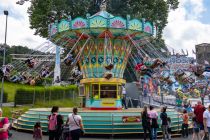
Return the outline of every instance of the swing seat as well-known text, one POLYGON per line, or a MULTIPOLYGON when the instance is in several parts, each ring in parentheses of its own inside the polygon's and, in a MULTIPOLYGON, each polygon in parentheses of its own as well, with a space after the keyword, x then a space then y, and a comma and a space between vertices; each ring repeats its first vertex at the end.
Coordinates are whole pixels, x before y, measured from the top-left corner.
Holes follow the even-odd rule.
POLYGON ((30 68, 34 68, 34 64, 33 63, 29 63, 26 65, 30 68))
POLYGON ((65 60, 64 58, 64 63, 68 66, 70 66, 72 63, 73 62, 72 59, 70 59, 66 58, 65 60))
POLYGON ((160 64, 161 69, 162 68, 166 66, 167 64, 167 62, 162 62, 164 63, 160 64))
POLYGON ((105 67, 106 70, 111 70, 115 67, 114 66, 112 63, 106 66, 105 67))
POLYGON ((36 80, 31 80, 30 83, 31 86, 34 86, 36 82, 34 81, 36 80))
POLYGON ((112 78, 113 74, 109 72, 107 72, 104 74, 104 78, 108 79, 108 80, 112 78))

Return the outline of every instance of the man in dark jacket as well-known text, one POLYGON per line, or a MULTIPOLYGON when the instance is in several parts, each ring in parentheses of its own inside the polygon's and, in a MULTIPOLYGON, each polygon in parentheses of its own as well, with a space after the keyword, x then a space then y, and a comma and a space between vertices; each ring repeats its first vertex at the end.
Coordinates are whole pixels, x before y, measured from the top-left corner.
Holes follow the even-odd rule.
POLYGON ((162 123, 162 127, 163 139, 166 140, 168 138, 169 138, 168 128, 168 124, 167 117, 168 119, 166 111, 166 107, 163 107, 161 110, 160 119, 161 117, 162 123))

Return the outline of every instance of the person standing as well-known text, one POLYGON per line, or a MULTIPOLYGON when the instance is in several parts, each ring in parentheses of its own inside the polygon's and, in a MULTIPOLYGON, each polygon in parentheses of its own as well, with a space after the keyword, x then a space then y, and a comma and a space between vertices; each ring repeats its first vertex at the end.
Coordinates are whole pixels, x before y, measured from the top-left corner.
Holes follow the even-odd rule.
POLYGON ((49 136, 49 140, 59 140, 62 133, 63 118, 59 113, 58 115, 59 107, 57 106, 53 106, 51 111, 51 115, 48 116, 48 122, 49 120, 48 128, 49 136))
POLYGON ((188 138, 188 124, 189 118, 188 114, 186 110, 184 110, 183 113, 182 117, 183 121, 182 128, 182 136, 188 138))
POLYGON ((196 117, 197 121, 197 122, 199 125, 200 130, 200 134, 201 138, 205 135, 204 132, 203 116, 204 110, 205 112, 205 108, 202 104, 201 101, 198 101, 198 102, 195 108, 194 109, 194 113, 196 117))
POLYGON ((168 126, 168 122, 167 117, 168 119, 166 111, 166 107, 163 107, 161 110, 160 119, 161 117, 162 123, 162 127, 163 139, 166 140, 168 138, 169 140, 168 126))
POLYGON ((155 111, 153 106, 150 106, 150 111, 148 113, 151 120, 151 132, 153 140, 156 140, 157 138, 157 128, 159 128, 158 124, 157 120, 158 122, 158 114, 156 110, 155 111))
POLYGON ((143 111, 141 114, 142 121, 142 125, 144 132, 144 140, 146 140, 147 136, 147 132, 148 130, 150 140, 152 140, 151 130, 150 121, 149 115, 147 111, 147 106, 144 106, 143 111))
POLYGON ((205 111, 203 115, 203 119, 205 120, 203 120, 205 133, 209 135, 208 136, 210 135, 210 106, 209 104, 208 110, 205 111))
POLYGON ((197 121, 196 117, 193 117, 192 119, 193 129, 193 133, 192 140, 195 140, 197 136, 197 140, 201 140, 199 133, 200 130, 199 125, 197 122, 197 121))
POLYGON ((127 109, 126 98, 127 100, 126 96, 126 92, 125 85, 122 85, 122 106, 126 109, 127 109))
POLYGON ((8 140, 9 136, 8 135, 8 130, 10 125, 9 120, 7 117, 2 117, 3 113, 2 109, 0 107, 0 140, 8 140))
POLYGON ((33 136, 34 140, 42 140, 42 131, 40 122, 37 122, 34 126, 33 136))
POLYGON ((67 124, 70 126, 70 129, 72 140, 79 140, 81 135, 85 134, 84 133, 84 130, 81 116, 76 113, 78 113, 78 109, 77 108, 73 108, 73 113, 68 115, 68 117, 66 123, 67 124))

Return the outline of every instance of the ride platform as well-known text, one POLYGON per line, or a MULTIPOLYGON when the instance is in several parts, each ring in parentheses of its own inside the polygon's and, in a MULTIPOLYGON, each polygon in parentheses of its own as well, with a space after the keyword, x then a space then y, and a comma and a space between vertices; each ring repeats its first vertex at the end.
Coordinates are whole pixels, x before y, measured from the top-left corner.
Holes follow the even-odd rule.
MULTIPOLYGON (((110 135, 135 134, 143 134, 143 129, 141 123, 140 115, 142 110, 141 108, 131 108, 124 110, 92 110, 84 108, 80 108, 78 114, 82 116, 85 132, 86 135, 110 135)), ((51 109, 49 108, 37 108, 35 109, 31 109, 19 117, 13 124, 13 128, 24 131, 33 131, 33 127, 36 122, 41 122, 41 125, 43 129, 43 132, 47 132, 48 121, 47 119, 50 114, 51 109)), ((178 133, 181 129, 182 119, 179 118, 179 113, 174 110, 167 110, 168 116, 171 118, 172 122, 172 132, 174 133, 178 133)), ((72 112, 72 108, 60 108, 59 112, 64 118, 64 122, 66 121, 68 114, 72 112)), ((161 128, 159 128, 157 132, 161 132, 161 128)), ((160 118, 159 120, 159 125, 160 123, 160 118)), ((157 111, 160 112, 160 110, 157 111)))

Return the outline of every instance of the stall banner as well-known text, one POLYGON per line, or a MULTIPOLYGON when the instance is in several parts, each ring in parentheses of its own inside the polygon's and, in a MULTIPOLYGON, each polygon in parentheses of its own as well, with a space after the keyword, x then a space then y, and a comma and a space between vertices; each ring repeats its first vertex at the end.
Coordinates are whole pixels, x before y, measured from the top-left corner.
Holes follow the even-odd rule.
POLYGON ((126 123, 137 122, 141 122, 141 120, 140 116, 123 116, 122 119, 123 122, 126 123))

